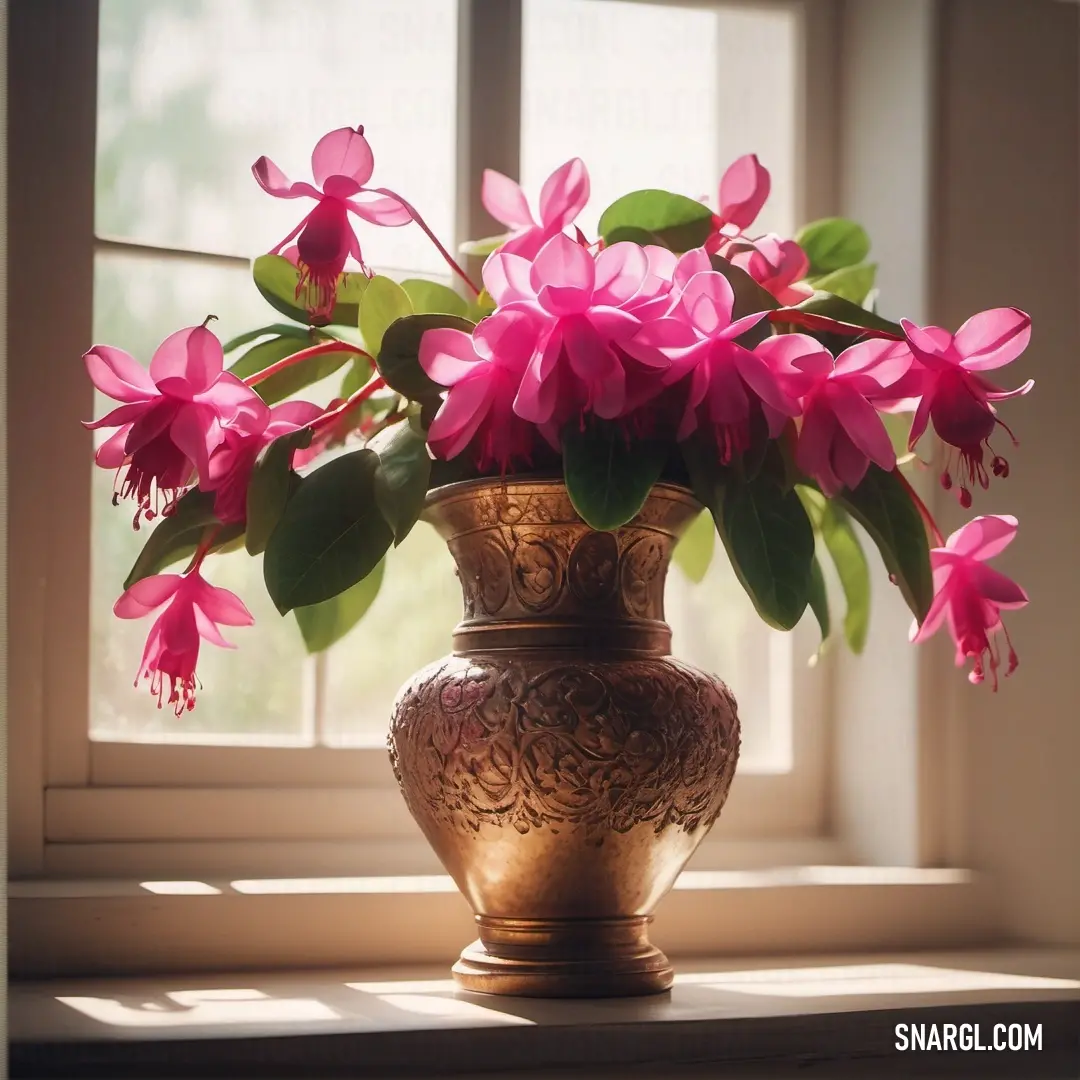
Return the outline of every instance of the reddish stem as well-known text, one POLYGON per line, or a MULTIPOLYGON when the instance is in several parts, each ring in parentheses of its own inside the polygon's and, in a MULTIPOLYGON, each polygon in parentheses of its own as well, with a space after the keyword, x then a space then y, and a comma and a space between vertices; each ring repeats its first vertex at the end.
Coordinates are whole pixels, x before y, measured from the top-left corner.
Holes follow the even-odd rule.
POLYGON ((187 575, 199 569, 221 531, 222 525, 210 525, 205 529, 190 563, 184 572, 187 575))
POLYGON ((843 335, 856 336, 862 335, 890 340, 903 340, 901 336, 882 330, 838 321, 825 316, 801 311, 796 308, 781 308, 769 312, 768 317, 771 322, 788 324, 808 329, 835 333, 843 335))
POLYGON ((381 376, 377 376, 350 397, 342 404, 335 409, 325 413, 312 422, 309 426, 313 432, 317 432, 329 426, 350 410, 368 398, 374 393, 387 385, 381 376))
POLYGON ((932 537, 937 547, 945 547, 945 541, 943 536, 928 509, 898 466, 893 473, 898 479, 915 505, 932 537))
POLYGON ((286 357, 263 370, 245 378, 243 382, 250 387, 254 386, 275 374, 305 360, 333 352, 346 352, 365 357, 374 364, 374 359, 365 351, 348 343, 336 339, 298 351, 286 357))
POLYGON ((389 189, 379 188, 365 189, 395 199, 409 212, 415 222, 425 233, 454 272, 458 274, 475 296, 480 295, 480 290, 472 281, 458 263, 454 259, 438 239, 414 207, 399 195, 389 189))

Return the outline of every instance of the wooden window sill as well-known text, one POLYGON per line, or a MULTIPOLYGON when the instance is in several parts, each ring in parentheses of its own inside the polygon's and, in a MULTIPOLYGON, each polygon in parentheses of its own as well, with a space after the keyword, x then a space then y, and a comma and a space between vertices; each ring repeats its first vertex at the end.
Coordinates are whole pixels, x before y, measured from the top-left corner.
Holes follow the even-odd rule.
POLYGON ((493 998, 456 991, 442 968, 343 970, 21 982, 10 987, 9 1020, 12 1077, 277 1077, 282 1078, 479 1076, 563 1077, 786 1076, 816 1077, 949 1075, 1075 1078, 1080 1072, 1080 950, 989 951, 755 960, 684 960, 671 994, 641 999, 582 1001, 493 998), (895 1027, 899 1024, 980 1024, 980 1042, 989 1043, 996 1024, 1041 1025, 1042 1049, 1011 1052, 901 1052, 895 1048, 895 1027))

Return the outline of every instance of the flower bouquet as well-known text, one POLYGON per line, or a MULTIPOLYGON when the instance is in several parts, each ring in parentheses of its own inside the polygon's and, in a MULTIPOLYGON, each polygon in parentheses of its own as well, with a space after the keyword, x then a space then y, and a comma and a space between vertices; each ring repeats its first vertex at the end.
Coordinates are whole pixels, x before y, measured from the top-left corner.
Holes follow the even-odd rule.
POLYGON ((789 631, 810 607, 827 639, 831 625, 820 557, 833 559, 846 598, 845 637, 857 651, 866 636, 868 569, 853 521, 871 537, 915 617, 911 639, 922 642, 946 622, 972 682, 999 679, 1001 631, 1010 674, 1017 662, 999 613, 1028 602, 1022 588, 985 564, 1016 535, 1015 518, 982 515, 944 539, 903 472, 932 427, 939 480, 969 508, 975 491, 1008 474, 1008 463, 990 443, 1002 429, 995 403, 1032 389, 1001 390, 986 375, 1016 358, 1029 343, 1030 317, 1014 308, 976 313, 955 332, 878 315, 866 232, 843 218, 813 222, 791 239, 753 233, 753 223, 769 192, 769 174, 753 154, 739 159, 723 174, 717 205, 660 190, 635 191, 610 205, 589 234, 574 222, 589 197, 589 175, 579 158, 562 165, 544 183, 535 212, 515 181, 489 170, 483 178, 483 205, 509 232, 462 248, 485 258, 481 282, 473 282, 401 193, 372 185, 373 153, 360 127, 329 132, 313 148, 311 181, 291 181, 265 156, 253 165, 254 178, 268 196, 295 200, 305 211, 292 233, 253 263, 254 283, 280 319, 221 344, 207 320, 166 337, 145 367, 116 346, 95 345, 83 356, 93 384, 119 405, 88 427, 116 429, 95 453, 97 465, 117 471, 114 501, 133 500, 136 525, 157 520, 114 608, 121 619, 156 614, 137 675, 179 714, 195 705, 200 640, 227 646, 219 628, 253 621, 242 599, 206 580, 209 556, 239 549, 262 556, 266 589, 281 614, 294 611, 309 648, 326 648, 360 618, 375 595, 387 549, 406 540, 433 488, 481 477, 561 476, 574 509, 589 528, 610 533, 632 521, 660 482, 687 487, 710 514, 739 581, 768 625, 789 631), (363 256, 356 225, 424 229, 460 282, 460 291, 419 278, 398 282, 372 272, 363 256), (341 390, 326 407, 295 396, 338 372, 341 390), (893 415, 912 415, 898 459, 893 415))

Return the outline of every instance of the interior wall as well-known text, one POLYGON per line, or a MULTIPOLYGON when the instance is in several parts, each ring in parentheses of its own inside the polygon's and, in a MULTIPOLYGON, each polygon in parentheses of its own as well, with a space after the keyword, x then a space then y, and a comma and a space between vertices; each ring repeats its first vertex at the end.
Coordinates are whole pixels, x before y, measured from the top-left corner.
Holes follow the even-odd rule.
MULTIPOLYGON (((1075 412, 1080 396, 1080 8, 1050 0, 942 0, 939 11, 938 112, 930 310, 933 321, 953 329, 975 311, 999 305, 1019 306, 1033 316, 1033 341, 1026 355, 998 374, 1009 388, 1032 376, 1037 383, 1031 396, 1002 404, 1001 413, 1022 442, 1016 450, 1002 431, 993 444, 1011 460, 1011 476, 976 496, 976 513, 1015 513, 1021 522, 1017 540, 994 564, 1021 582, 1031 597, 1030 607, 1005 616, 1021 665, 998 693, 958 681, 957 701, 964 734, 966 807, 964 845, 969 866, 992 873, 1008 931, 1026 940, 1080 942, 1080 623, 1080 470, 1080 429, 1075 412)), ((969 515, 952 505, 943 524, 953 529, 969 515)))

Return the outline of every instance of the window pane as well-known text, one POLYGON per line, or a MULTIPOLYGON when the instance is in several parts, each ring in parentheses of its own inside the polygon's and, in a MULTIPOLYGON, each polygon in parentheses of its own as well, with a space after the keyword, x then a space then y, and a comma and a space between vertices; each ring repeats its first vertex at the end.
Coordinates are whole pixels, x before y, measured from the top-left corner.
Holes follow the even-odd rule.
MULTIPOLYGON (((112 615, 112 605, 123 589, 123 581, 149 533, 147 525, 139 533, 132 530, 133 503, 126 501, 112 507, 113 472, 93 466, 92 498, 91 679, 91 736, 98 739, 171 740, 229 736, 229 742, 299 740, 306 737, 303 678, 305 656, 294 620, 281 618, 267 597, 260 562, 242 552, 212 557, 206 564, 207 580, 238 593, 257 620, 253 628, 225 628, 225 637, 239 648, 234 652, 203 643, 197 672, 202 685, 196 709, 178 719, 167 705, 159 711, 146 683, 132 687, 151 620, 121 620, 112 615)), ((98 255, 95 270, 94 340, 123 347, 146 364, 157 344, 172 331, 202 321, 209 312, 221 315, 213 327, 224 339, 265 321, 266 309, 247 271, 119 256, 98 255)), ((99 395, 94 415, 103 415, 110 403, 99 395)), ((98 444, 110 433, 94 432, 98 444)))
POLYGON ((406 680, 418 669, 451 651, 451 632, 462 617, 461 590, 447 546, 431 526, 421 521, 401 546, 388 552, 384 581, 377 599, 362 621, 327 655, 323 729, 326 741, 333 744, 385 745, 393 699, 406 680))
MULTIPOLYGON (((161 245, 251 256, 275 246, 306 214, 307 200, 281 200, 262 193, 251 176, 250 166, 262 154, 269 156, 291 179, 310 179, 310 152, 318 137, 333 128, 364 124, 375 155, 374 185, 392 187, 414 204, 447 246, 453 242, 457 0, 122 0, 101 0, 96 224, 99 234, 161 245)), ((368 263, 441 272, 446 266, 416 225, 385 229, 360 223, 358 231, 368 263)))
POLYGON ((791 12, 730 9, 700 10, 613 0, 524 0, 521 176, 527 192, 535 198, 547 174, 570 157, 581 156, 590 170, 593 196, 579 219, 585 232, 594 231, 601 212, 617 197, 643 187, 661 187, 696 198, 707 194, 713 207, 722 170, 739 155, 755 151, 772 174, 773 193, 754 230, 790 233, 794 230, 794 94, 796 26, 791 12))
MULTIPOLYGON (((795 227, 796 140, 795 121, 796 26, 792 12, 719 6, 708 10, 614 0, 524 0, 521 173, 526 191, 534 198, 550 171, 575 154, 587 163, 592 181, 592 198, 579 219, 585 232, 593 232, 601 213, 615 198, 639 188, 662 187, 694 198, 707 195, 714 208, 721 173, 737 156, 754 151, 772 175, 772 193, 752 232, 791 235, 795 227)), ((693 586, 675 566, 670 571, 666 602, 675 655, 724 677, 738 698, 744 725, 743 765, 783 767, 790 742, 791 639, 764 627, 719 549, 705 581, 693 586)))

